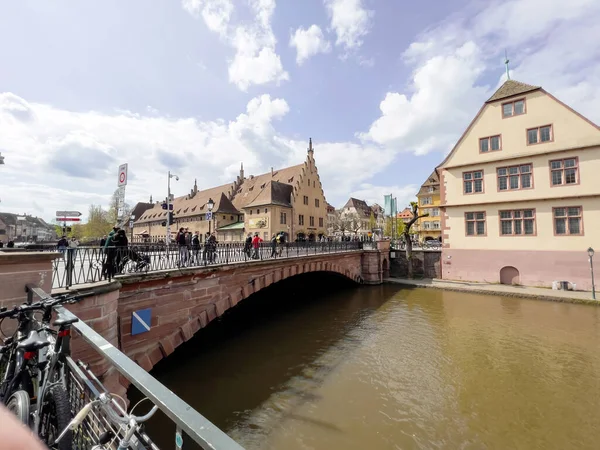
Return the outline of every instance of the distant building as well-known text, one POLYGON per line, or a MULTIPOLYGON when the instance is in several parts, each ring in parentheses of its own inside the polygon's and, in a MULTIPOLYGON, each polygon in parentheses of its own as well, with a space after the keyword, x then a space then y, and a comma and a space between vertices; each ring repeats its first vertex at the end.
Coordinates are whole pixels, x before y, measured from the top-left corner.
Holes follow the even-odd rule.
POLYGON ((367 204, 366 201, 357 199, 351 197, 340 211, 340 215, 347 217, 355 217, 357 221, 356 225, 352 231, 361 236, 368 236, 375 229, 380 228, 378 225, 385 220, 383 213, 377 204, 375 210, 367 204))
POLYGON ((372 205, 371 204, 371 209, 374 214, 375 220, 375 228, 381 232, 378 234, 382 234, 385 227, 385 215, 384 208, 379 205, 376 203, 372 205))
MULTIPOLYGON (((199 191, 196 183, 188 195, 176 198, 172 201, 175 224, 170 227, 173 234, 180 227, 187 227, 191 231, 198 231, 204 235, 209 231, 216 231, 219 242, 242 241, 247 233, 257 234, 266 241, 274 234, 283 232, 289 240, 301 239, 315 240, 326 233, 327 205, 315 161, 312 140, 310 140, 306 159, 302 164, 281 169, 272 169, 267 173, 256 176, 245 177, 242 164, 239 175, 233 183, 199 191), (209 198, 213 200, 212 218, 207 220, 209 198)), ((134 223, 134 235, 146 234, 154 241, 164 240, 166 236, 166 228, 163 224, 167 218, 167 211, 162 209, 161 204, 156 204, 141 215, 134 223)))
POLYGON ((407 223, 413 218, 412 210, 410 208, 406 207, 401 212, 397 213, 397 218, 402 220, 402 222, 407 223))
POLYGON ((336 212, 335 207, 328 203, 326 204, 327 212, 327 235, 329 236, 333 236, 335 232, 336 212))
POLYGON ((504 83, 482 107, 449 154, 437 169, 440 176, 443 240, 443 278, 448 279, 550 287, 554 281, 571 281, 580 289, 591 289, 589 258, 586 251, 590 247, 600 249, 600 140, 600 128, 540 87, 509 80, 504 83))
POLYGON ((417 232, 420 241, 435 239, 442 240, 441 227, 440 202, 441 201, 440 192, 440 186, 438 174, 435 170, 422 185, 417 195, 419 207, 419 215, 424 214, 429 214, 429 216, 419 219, 417 225, 417 232))
POLYGON ((122 219, 118 224, 120 228, 125 230, 127 236, 130 237, 132 230, 130 227, 130 222, 133 220, 135 223, 135 219, 141 217, 145 211, 154 207, 155 205, 152 201, 152 197, 150 197, 150 202, 138 202, 133 208, 128 216, 122 219))
POLYGON ((11 213, 0 213, 0 241, 6 243, 11 240, 17 242, 39 242, 50 241, 56 239, 56 234, 54 226, 47 223, 42 219, 31 215, 19 215, 11 213))

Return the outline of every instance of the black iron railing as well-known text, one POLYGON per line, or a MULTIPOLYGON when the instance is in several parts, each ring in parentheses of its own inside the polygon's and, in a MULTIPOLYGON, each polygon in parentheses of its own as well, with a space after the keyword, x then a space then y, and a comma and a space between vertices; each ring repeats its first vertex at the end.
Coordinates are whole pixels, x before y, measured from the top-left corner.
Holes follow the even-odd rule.
POLYGON ((153 272, 167 270, 200 267, 289 258, 300 258, 320 254, 348 252, 362 249, 363 243, 359 241, 327 241, 325 242, 298 242, 279 244, 274 246, 270 243, 261 243, 258 248, 249 247, 244 243, 219 243, 214 246, 203 244, 197 247, 172 245, 168 248, 164 245, 133 244, 127 247, 111 247, 106 249, 99 247, 81 247, 61 251, 62 255, 53 262, 53 288, 66 288, 76 285, 111 279, 118 275, 153 272))

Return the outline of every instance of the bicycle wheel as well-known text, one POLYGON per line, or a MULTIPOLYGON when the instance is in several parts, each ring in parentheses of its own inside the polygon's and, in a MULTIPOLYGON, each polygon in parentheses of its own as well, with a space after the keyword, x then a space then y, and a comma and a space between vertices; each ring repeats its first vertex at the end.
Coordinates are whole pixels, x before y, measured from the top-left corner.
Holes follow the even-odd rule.
POLYGON ((56 439, 67 426, 71 419, 71 414, 70 405, 67 392, 61 384, 53 385, 46 393, 41 413, 41 425, 40 436, 45 443, 52 448, 60 450, 72 450, 73 431, 68 431, 63 437, 57 445, 53 445, 56 439))
POLYGON ((13 393, 9 399, 7 405, 7 409, 11 412, 16 415, 19 420, 24 424, 29 427, 30 407, 30 398, 27 392, 23 390, 20 390, 13 393))

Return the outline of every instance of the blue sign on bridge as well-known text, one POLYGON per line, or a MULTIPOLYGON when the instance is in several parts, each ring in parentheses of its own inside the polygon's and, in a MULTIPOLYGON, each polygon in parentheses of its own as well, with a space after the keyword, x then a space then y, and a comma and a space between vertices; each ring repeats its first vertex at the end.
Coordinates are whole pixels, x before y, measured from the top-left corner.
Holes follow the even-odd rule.
POLYGON ((150 331, 151 325, 151 309, 149 308, 132 312, 132 324, 131 335, 135 335, 143 333, 150 331))

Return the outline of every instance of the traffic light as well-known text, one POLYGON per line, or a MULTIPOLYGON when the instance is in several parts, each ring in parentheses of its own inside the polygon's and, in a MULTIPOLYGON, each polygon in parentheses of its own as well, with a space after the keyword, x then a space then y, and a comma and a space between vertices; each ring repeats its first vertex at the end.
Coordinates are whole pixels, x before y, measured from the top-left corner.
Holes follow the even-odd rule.
POLYGON ((174 217, 173 212, 169 212, 168 215, 169 224, 171 225, 174 224, 174 217))

